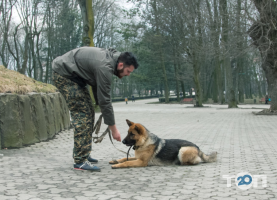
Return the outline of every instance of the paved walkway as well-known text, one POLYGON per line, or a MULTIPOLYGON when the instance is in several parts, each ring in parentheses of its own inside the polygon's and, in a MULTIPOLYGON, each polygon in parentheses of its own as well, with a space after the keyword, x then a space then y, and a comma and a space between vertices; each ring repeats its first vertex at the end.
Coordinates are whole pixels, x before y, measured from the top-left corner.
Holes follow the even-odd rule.
MULTIPOLYGON (((4 155, 0 160, 0 199, 25 200, 34 200, 43 199, 60 200, 64 199, 69 200, 109 199, 117 200, 126 199, 159 199, 244 199, 277 199, 277 131, 276 126, 277 116, 254 116, 251 111, 259 111, 259 109, 252 109, 253 106, 257 108, 269 108, 265 105, 245 105, 239 107, 243 109, 227 109, 227 106, 211 105, 207 108, 191 108, 186 105, 173 104, 169 105, 153 104, 144 104, 158 100, 141 100, 127 105, 123 102, 114 104, 117 126, 121 132, 122 138, 126 135, 128 127, 125 121, 126 119, 141 123, 154 133, 163 138, 174 138, 185 139, 197 144, 203 152, 208 153, 212 151, 218 151, 218 159, 217 163, 200 164, 196 166, 154 166, 143 168, 120 169, 112 170, 108 163, 111 159, 124 157, 124 154, 114 149, 107 136, 101 144, 93 144, 92 151, 92 156, 100 160, 98 165, 103 171, 93 173, 73 170, 72 150, 73 146, 73 130, 61 132, 55 139, 19 149, 0 150, 0 154, 4 155), (231 182, 231 187, 227 187, 227 179, 221 177, 225 175, 231 175, 235 176, 241 172, 248 172, 252 175, 267 175, 267 187, 262 187, 260 178, 256 188, 252 187, 246 191, 237 188, 234 177, 231 182)), ((119 142, 115 142, 116 146, 126 152, 128 148, 119 142)), ((107 127, 102 125, 103 130, 107 127)))

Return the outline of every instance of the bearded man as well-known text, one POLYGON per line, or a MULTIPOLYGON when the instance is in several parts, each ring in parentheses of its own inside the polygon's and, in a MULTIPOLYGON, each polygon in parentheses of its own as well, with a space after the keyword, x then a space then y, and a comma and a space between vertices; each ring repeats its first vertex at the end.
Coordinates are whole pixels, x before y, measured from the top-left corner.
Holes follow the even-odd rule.
POLYGON ((53 75, 53 82, 65 99, 69 108, 74 129, 74 147, 73 151, 74 165, 74 169, 96 171, 100 171, 100 168, 92 164, 99 161, 90 156, 91 150, 93 125, 94 127, 95 114, 91 99, 86 85, 92 86, 94 97, 97 105, 99 105, 104 119, 104 123, 108 125, 114 139, 118 141, 121 141, 120 133, 115 124, 115 119, 110 94, 113 74, 121 78, 125 76, 128 76, 139 66, 136 57, 130 52, 119 52, 113 49, 106 49, 94 47, 81 47, 68 52, 63 55, 56 58, 52 63, 53 75))

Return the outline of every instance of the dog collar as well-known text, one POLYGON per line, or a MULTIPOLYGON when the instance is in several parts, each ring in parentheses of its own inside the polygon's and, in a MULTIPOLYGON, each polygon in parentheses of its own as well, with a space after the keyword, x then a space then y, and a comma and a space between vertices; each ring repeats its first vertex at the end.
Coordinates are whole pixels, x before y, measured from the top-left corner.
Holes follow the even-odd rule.
POLYGON ((139 147, 140 146, 133 146, 133 150, 137 150, 139 147))

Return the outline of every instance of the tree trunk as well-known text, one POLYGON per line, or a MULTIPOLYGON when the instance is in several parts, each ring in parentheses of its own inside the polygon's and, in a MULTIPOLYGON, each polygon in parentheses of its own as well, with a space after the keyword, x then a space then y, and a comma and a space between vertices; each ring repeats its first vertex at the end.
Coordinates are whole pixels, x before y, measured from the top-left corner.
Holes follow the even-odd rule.
POLYGON ((182 91, 183 95, 182 98, 186 98, 185 89, 184 81, 180 81, 182 91))
POLYGON ((269 98, 271 98, 270 109, 271 110, 277 110, 277 77, 276 79, 277 75, 275 71, 275 74, 268 73, 267 76, 268 88, 269 98))
MULTIPOLYGON (((213 85, 214 85, 213 82, 214 82, 215 70, 212 70, 212 72, 209 78, 207 76, 206 81, 207 79, 206 84, 206 89, 203 89, 203 91, 206 91, 205 96, 203 99, 203 102, 209 101, 207 100, 212 97, 211 93, 213 85)), ((208 68, 207 66, 206 68, 208 68)), ((208 75, 208 72, 207 73, 208 75)))
POLYGON ((217 0, 214 0, 214 22, 215 32, 214 47, 216 51, 215 65, 216 67, 216 78, 218 94, 218 100, 219 104, 223 104, 223 79, 221 65, 221 59, 220 61, 219 56, 221 53, 220 47, 219 45, 221 26, 221 21, 218 12, 218 4, 217 0))
POLYGON ((244 92, 245 94, 244 87, 245 83, 244 79, 245 77, 245 73, 243 69, 243 61, 244 60, 240 59, 238 61, 238 93, 239 91, 238 98, 238 102, 240 103, 244 103, 244 92))
POLYGON ((156 35, 155 36, 156 42, 153 43, 156 43, 156 49, 158 50, 158 54, 161 61, 161 65, 164 82, 163 81, 165 92, 165 103, 169 103, 169 90, 167 77, 165 65, 165 62, 163 48, 163 39, 161 34, 160 33, 160 25, 158 13, 157 7, 157 3, 156 0, 154 0, 151 4, 154 11, 155 23, 155 31, 156 35))
POLYGON ((20 73, 25 75, 26 69, 27 69, 28 55, 28 35, 29 35, 26 31, 25 41, 24 50, 23 57, 23 61, 22 66, 19 70, 20 73))
POLYGON ((217 70, 215 65, 213 80, 212 83, 212 98, 214 102, 214 103, 218 103, 218 84, 217 79, 218 79, 216 71, 217 70))
POLYGON ((261 85, 259 79, 258 81, 258 76, 256 72, 256 68, 254 64, 253 67, 254 80, 257 86, 257 91, 258 89, 257 93, 259 94, 256 95, 256 92, 255 95, 256 96, 260 96, 258 97, 261 98, 262 98, 261 85))
POLYGON ((162 64, 161 62, 163 74, 164 83, 165 95, 165 102, 168 103, 169 103, 169 92, 168 81, 165 67, 164 54, 162 51, 162 49, 160 49, 160 54, 162 59, 161 60, 162 64))
POLYGON ((78 0, 78 3, 80 7, 83 21, 83 36, 82 43, 83 41, 83 46, 89 46, 94 47, 93 39, 94 31, 94 17, 92 7, 92 0, 78 0))
POLYGON ((229 30, 228 31, 229 26, 229 22, 227 8, 227 0, 220 0, 222 21, 222 40, 225 52, 223 62, 226 72, 226 79, 227 87, 225 91, 225 99, 227 96, 228 108, 235 108, 237 107, 237 103, 235 99, 235 93, 233 83, 233 78, 231 64, 230 57, 228 52, 229 46, 228 44, 229 40, 228 34, 229 30))
POLYGON ((32 59, 32 69, 34 70, 34 74, 33 78, 36 80, 38 80, 38 68, 36 64, 35 48, 34 45, 34 35, 33 35, 29 38, 30 48, 32 59))
MULTIPOLYGON (((196 5, 196 9, 195 11, 197 14, 197 22, 195 25, 195 19, 192 15, 191 18, 191 22, 188 26, 192 38, 196 38, 193 45, 189 47, 191 49, 187 49, 187 53, 192 63, 193 71, 193 77, 195 89, 195 98, 196 102, 194 106, 197 107, 203 107, 202 102, 202 98, 203 94, 201 86, 200 77, 200 70, 201 56, 201 50, 203 42, 202 39, 202 32, 201 25, 202 27, 201 20, 201 13, 199 9, 199 2, 200 4, 199 0, 196 5)), ((192 95, 192 91, 190 91, 191 93, 191 97, 192 95)))
MULTIPOLYGON (((94 33, 94 16, 92 8, 92 0, 78 0, 78 3, 80 7, 83 21, 83 36, 82 43, 83 41, 83 46, 89 46, 94 47, 93 37, 94 33)), ((94 98, 91 86, 89 86, 89 91, 92 101, 94 108, 95 106, 95 98, 94 98)))
POLYGON ((40 51, 39 46, 39 37, 41 32, 40 32, 36 34, 37 38, 36 45, 36 52, 38 60, 39 70, 40 68, 39 75, 39 81, 41 81, 42 83, 43 79, 43 69, 42 64, 40 58, 39 49, 40 51))
POLYGON ((12 15, 13 5, 11 1, 9 3, 10 5, 9 4, 8 6, 8 1, 2 1, 0 5, 0 18, 2 18, 1 21, 1 30, 3 33, 1 40, 1 46, 0 57, 3 64, 7 69, 9 62, 8 56, 6 54, 6 48, 9 41, 8 40, 8 35, 10 27, 12 15), (9 8, 11 9, 7 9, 9 6, 11 7, 9 8))
MULTIPOLYGON (((236 96, 235 94, 237 102, 242 103, 244 103, 244 99, 243 80, 244 75, 243 71, 243 58, 244 57, 240 56, 236 59, 236 66, 237 64, 236 71, 236 96)), ((237 36, 236 34, 237 40, 237 47, 238 51, 242 51, 242 47, 243 43, 240 39, 241 37, 240 33, 246 30, 240 30, 242 29, 241 26, 242 21, 241 18, 241 0, 237 0, 237 10, 236 14, 237 36)))
POLYGON ((194 78, 195 90, 195 94, 196 104, 193 106, 198 107, 203 107, 202 102, 202 91, 200 82, 199 78, 200 78, 199 74, 200 72, 198 62, 195 57, 195 55, 193 55, 193 62, 194 78))
POLYGON ((177 99, 178 103, 180 101, 179 92, 179 81, 178 81, 179 79, 178 74, 178 70, 176 62, 177 64, 176 58, 177 60, 177 58, 175 50, 175 47, 173 47, 174 49, 173 56, 174 54, 174 64, 175 76, 176 90, 177 95, 177 99))

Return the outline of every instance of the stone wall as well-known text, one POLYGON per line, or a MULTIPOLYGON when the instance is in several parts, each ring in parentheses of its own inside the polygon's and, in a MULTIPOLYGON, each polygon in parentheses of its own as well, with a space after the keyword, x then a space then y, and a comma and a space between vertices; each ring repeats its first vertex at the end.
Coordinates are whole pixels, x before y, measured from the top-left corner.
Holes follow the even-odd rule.
POLYGON ((6 93, 0 93, 0 149, 5 148, 17 148, 54 138, 55 134, 65 129, 70 128, 70 118, 68 109, 64 99, 60 93, 51 93, 47 94, 43 93, 30 93, 25 95, 21 95, 6 93))

